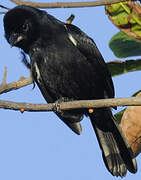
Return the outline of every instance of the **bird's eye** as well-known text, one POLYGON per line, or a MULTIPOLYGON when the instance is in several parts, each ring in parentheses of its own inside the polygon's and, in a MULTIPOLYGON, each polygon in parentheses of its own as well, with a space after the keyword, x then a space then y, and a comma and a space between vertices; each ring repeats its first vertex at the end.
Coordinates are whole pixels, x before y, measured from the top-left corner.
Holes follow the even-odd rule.
POLYGON ((29 28, 29 26, 26 22, 25 25, 24 23, 22 27, 23 31, 27 32, 29 28))

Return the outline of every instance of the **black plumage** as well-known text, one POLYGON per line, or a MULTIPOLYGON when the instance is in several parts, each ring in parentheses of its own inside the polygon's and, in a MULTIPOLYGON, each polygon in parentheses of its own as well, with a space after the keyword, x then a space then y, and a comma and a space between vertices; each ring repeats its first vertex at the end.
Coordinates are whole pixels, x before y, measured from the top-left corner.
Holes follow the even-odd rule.
MULTIPOLYGON (((49 104, 56 101, 89 100, 93 99, 114 98, 114 88, 111 76, 103 59, 94 41, 77 27, 73 25, 63 23, 44 11, 28 6, 21 5, 14 8, 7 12, 4 18, 5 37, 12 46, 17 46, 30 56, 30 64, 26 64, 31 70, 33 78, 39 87, 44 97, 49 104)), ((89 116, 97 137, 99 144, 101 148, 104 161, 107 168, 110 171, 112 175, 122 177, 126 175, 127 169, 134 174, 137 170, 136 161, 130 147, 126 141, 119 126, 116 124, 114 116, 113 116, 110 108, 100 108, 94 110, 94 113, 89 114, 88 110, 86 109, 73 110, 61 112, 55 112, 75 133, 80 134, 81 132, 81 127, 80 122, 85 114, 89 116)))

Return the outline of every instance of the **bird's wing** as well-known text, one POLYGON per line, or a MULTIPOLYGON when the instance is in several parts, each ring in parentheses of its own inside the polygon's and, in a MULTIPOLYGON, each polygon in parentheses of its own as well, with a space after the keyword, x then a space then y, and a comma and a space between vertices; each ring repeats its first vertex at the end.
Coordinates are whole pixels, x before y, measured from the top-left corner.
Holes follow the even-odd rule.
POLYGON ((103 58, 96 45, 93 40, 89 37, 77 27, 71 24, 64 24, 65 28, 68 34, 69 39, 70 39, 74 46, 76 46, 81 53, 85 56, 94 68, 96 71, 97 69, 97 74, 100 76, 103 81, 104 85, 104 89, 106 92, 106 96, 108 96, 110 98, 114 97, 114 88, 113 83, 112 81, 110 72, 108 70, 106 63, 105 63, 103 58))
MULTIPOLYGON (((35 63, 34 66, 33 65, 31 69, 33 78, 35 80, 38 85, 41 92, 43 96, 48 103, 54 103, 55 101, 52 95, 52 93, 51 93, 46 85, 46 84, 41 75, 38 67, 37 63, 35 63)), ((81 121, 83 117, 82 115, 71 116, 71 114, 67 114, 66 112, 55 112, 55 113, 69 128, 74 132, 79 135, 81 134, 82 130, 82 129, 81 125, 79 121, 81 121), (76 121, 77 122, 73 122, 74 118, 76 121)))

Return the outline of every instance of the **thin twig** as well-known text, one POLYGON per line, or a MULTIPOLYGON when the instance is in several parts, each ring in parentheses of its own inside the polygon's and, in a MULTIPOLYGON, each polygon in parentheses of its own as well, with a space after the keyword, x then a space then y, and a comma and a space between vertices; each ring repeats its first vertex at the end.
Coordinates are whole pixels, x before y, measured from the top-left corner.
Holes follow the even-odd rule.
POLYGON ((0 4, 0 8, 6 9, 8 10, 11 9, 7 7, 0 4))
POLYGON ((120 2, 124 2, 127 0, 107 0, 95 1, 91 1, 75 2, 62 2, 50 3, 46 3, 34 2, 28 1, 14 0, 10 0, 13 2, 18 5, 28 5, 33 6, 39 8, 72 8, 85 7, 89 7, 100 6, 116 3, 120 2))
POLYGON ((94 108, 107 107, 124 106, 141 106, 141 97, 133 97, 129 98, 113 98, 109 99, 93 100, 86 100, 76 101, 66 102, 62 102, 58 104, 54 103, 46 104, 39 104, 23 103, 8 101, 6 101, 0 100, 0 108, 14 110, 19 110, 23 109, 25 111, 32 111, 30 112, 37 111, 53 111, 56 109, 56 105, 58 111, 63 111, 67 110, 76 109, 87 108, 85 109, 94 108))
MULTIPOLYGON (((0 8, 7 9, 5 10, 9 10, 11 9, 7 7, 0 4, 0 8)), ((6 14, 6 12, 2 11, 0 11, 0 14, 6 14)))
POLYGON ((73 15, 72 13, 71 16, 66 20, 66 24, 71 24, 75 17, 74 13, 73 15))
POLYGON ((1 83, 0 88, 0 94, 1 94, 14 90, 21 88, 30 84, 32 84, 32 82, 33 82, 31 77, 27 78, 22 77, 21 79, 15 82, 13 82, 8 84, 2 85, 1 83))
POLYGON ((5 86, 6 85, 7 73, 7 67, 5 67, 4 70, 4 74, 3 79, 1 85, 1 86, 5 86))

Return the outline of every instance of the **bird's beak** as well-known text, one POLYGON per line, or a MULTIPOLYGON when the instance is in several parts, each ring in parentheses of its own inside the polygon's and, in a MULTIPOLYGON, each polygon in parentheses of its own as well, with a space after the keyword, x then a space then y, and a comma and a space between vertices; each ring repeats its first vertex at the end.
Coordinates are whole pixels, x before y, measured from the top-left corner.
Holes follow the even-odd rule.
POLYGON ((19 33, 12 33, 8 41, 9 41, 9 43, 11 46, 12 47, 16 45, 18 43, 24 39, 24 37, 23 36, 18 34, 19 33))

